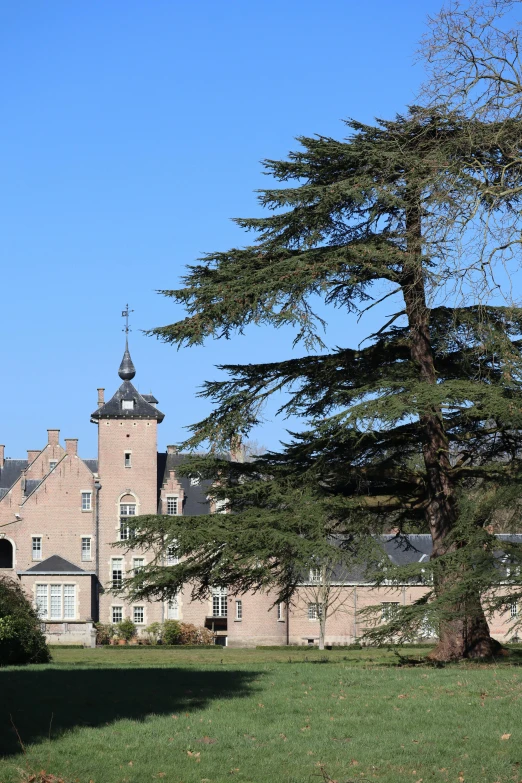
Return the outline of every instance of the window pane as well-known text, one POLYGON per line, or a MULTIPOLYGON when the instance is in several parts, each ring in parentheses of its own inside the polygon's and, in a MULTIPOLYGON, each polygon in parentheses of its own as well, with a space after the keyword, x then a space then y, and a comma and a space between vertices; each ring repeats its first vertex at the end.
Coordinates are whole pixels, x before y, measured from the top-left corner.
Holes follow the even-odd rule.
POLYGON ((178 497, 167 497, 167 515, 177 515, 178 511, 178 497))
POLYGON ((123 619, 123 607, 121 606, 115 606, 113 607, 112 608, 112 622, 114 623, 118 623, 122 621, 123 619))
POLYGON ((40 560, 42 556, 42 541, 41 537, 32 537, 32 558, 35 560, 40 560))
POLYGON ((75 606, 75 585, 63 585, 63 615, 64 619, 74 619, 76 615, 75 606))
POLYGON ((173 544, 168 547, 167 552, 167 565, 176 565, 179 561, 177 555, 177 544, 173 544))
POLYGON ((178 619, 179 614, 179 610, 178 601, 176 597, 168 602, 167 611, 167 619, 178 619))
POLYGON ((36 607, 39 617, 43 618, 47 618, 48 614, 48 585, 47 584, 43 585, 36 585, 36 607))
POLYGON ((382 621, 387 622, 392 620, 399 606, 399 602, 387 602, 381 604, 382 621))
POLYGON ((91 537, 82 537, 81 544, 81 557, 82 561, 91 561, 91 537))
POLYGON ((50 585, 50 607, 51 605, 50 615, 51 619, 61 619, 62 615, 62 585, 50 585))
POLYGON ((212 600, 212 609, 214 617, 227 617, 227 592, 226 588, 218 588, 213 591, 212 600))
POLYGON ((114 558, 112 562, 112 580, 113 588, 121 588, 123 581, 123 558, 114 558))
POLYGON ((144 607, 142 606, 135 606, 133 609, 133 619, 134 623, 140 624, 144 623, 144 607))
POLYGON ((82 492, 82 510, 85 511, 90 511, 91 509, 91 493, 89 492, 82 492))
POLYGON ((236 600, 236 619, 240 620, 241 618, 242 620, 242 601, 240 600, 236 600))

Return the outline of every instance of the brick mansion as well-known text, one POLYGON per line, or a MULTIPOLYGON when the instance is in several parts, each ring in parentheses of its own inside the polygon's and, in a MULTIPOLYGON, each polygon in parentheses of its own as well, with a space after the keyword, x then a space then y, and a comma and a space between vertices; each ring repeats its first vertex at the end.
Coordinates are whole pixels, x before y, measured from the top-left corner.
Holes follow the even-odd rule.
MULTIPOLYGON (((98 454, 96 460, 79 457, 77 438, 66 438, 62 446, 59 429, 47 429, 47 442, 42 449, 28 450, 26 459, 6 459, 4 446, 0 445, 0 574, 20 581, 44 622, 49 642, 93 644, 93 622, 115 623, 129 617, 142 632, 151 622, 177 619, 214 630, 216 642, 236 646, 317 643, 319 635, 318 606, 312 598, 314 574, 310 573, 310 584, 303 584, 293 605, 274 604, 273 597, 263 592, 230 596, 223 589, 215 590, 207 601, 192 601, 188 587, 175 600, 129 603, 113 592, 129 573, 134 573, 147 563, 147 552, 113 547, 114 541, 131 540, 132 518, 141 514, 194 515, 220 512, 207 497, 208 483, 177 475, 183 456, 172 446, 164 453, 157 453, 157 427, 165 419, 153 394, 139 394, 132 381, 136 373, 127 345, 118 373, 122 384, 106 402, 103 388, 99 388, 97 406, 90 419, 98 428, 98 454)), ((327 622, 327 644, 351 643, 362 633, 358 613, 364 606, 381 603, 384 620, 395 605, 413 602, 426 590, 421 584, 374 588, 355 576, 342 581, 342 610, 335 612, 327 622)), ((431 547, 429 536, 411 536, 412 546, 402 550, 392 535, 383 539, 384 550, 393 562, 429 559, 431 547)), ((497 616, 490 623, 493 635, 501 641, 511 638, 509 616, 497 616)), ((175 562, 167 556, 166 566, 175 562)), ((510 613, 516 617, 517 606, 510 613)))

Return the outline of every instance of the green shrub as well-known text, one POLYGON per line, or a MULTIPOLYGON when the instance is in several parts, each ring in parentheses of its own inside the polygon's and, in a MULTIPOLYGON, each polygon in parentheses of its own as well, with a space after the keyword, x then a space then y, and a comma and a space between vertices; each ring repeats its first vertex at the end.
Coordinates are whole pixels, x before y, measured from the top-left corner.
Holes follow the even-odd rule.
POLYGON ((118 639, 119 638, 128 642, 136 636, 137 630, 136 626, 128 617, 116 625, 118 639))
POLYGON ((151 644, 157 644, 162 632, 162 628, 161 623, 157 622, 152 622, 145 630, 147 641, 151 644))
POLYGON ((106 645, 110 644, 111 639, 115 636, 116 632, 115 626, 111 624, 95 623, 96 637, 96 645, 106 645))
POLYGON ((162 634, 162 643, 169 645, 175 645, 180 643, 181 631, 181 627, 179 622, 175 620, 167 620, 163 623, 162 634))
POLYGON ((45 663, 52 659, 40 626, 40 621, 35 611, 23 591, 20 585, 5 577, 0 577, 0 666, 7 665, 31 663, 45 663))

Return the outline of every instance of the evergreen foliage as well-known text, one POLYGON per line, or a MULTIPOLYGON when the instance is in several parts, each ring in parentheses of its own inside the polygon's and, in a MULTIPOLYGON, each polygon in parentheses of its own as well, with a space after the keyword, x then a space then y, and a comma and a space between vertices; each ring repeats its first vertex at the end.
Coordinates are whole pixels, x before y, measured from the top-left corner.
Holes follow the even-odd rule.
POLYGON ((175 345, 198 345, 211 336, 228 338, 252 324, 276 327, 292 324, 309 353, 286 361, 223 367, 230 379, 206 383, 202 393, 215 403, 211 416, 193 426, 187 445, 194 450, 209 441, 214 449, 209 459, 196 458, 185 470, 215 480, 215 498, 226 498, 232 513, 193 518, 141 517, 135 543, 159 554, 129 587, 137 596, 168 596, 190 581, 196 595, 205 595, 214 583, 237 591, 273 587, 280 601, 291 597, 302 574, 314 559, 330 561, 335 553, 346 565, 364 561, 376 583, 424 579, 429 592, 420 604, 402 609, 386 628, 374 630, 374 638, 411 632, 427 621, 439 628, 440 643, 432 655, 445 659, 493 654, 497 646, 490 637, 485 612, 506 608, 520 591, 515 579, 522 557, 515 543, 502 546, 513 567, 499 567, 499 546, 491 531, 501 512, 515 524, 519 507, 522 435, 521 341, 522 309, 499 300, 491 272, 495 259, 504 260, 514 248, 502 245, 502 225, 518 220, 520 209, 520 122, 484 122, 445 112, 414 107, 407 115, 371 126, 349 120, 350 137, 342 141, 320 136, 299 138, 301 148, 283 161, 265 161, 266 173, 288 186, 261 191, 259 202, 272 212, 266 217, 236 221, 259 236, 252 246, 208 255, 189 270, 182 289, 162 292, 186 307, 186 319, 154 330, 156 336, 175 345), (277 453, 269 453, 249 463, 230 463, 218 456, 220 449, 261 422, 264 400, 281 389, 289 393, 279 412, 303 418, 305 428, 277 453), (343 347, 328 352, 321 339, 322 319, 313 309, 318 298, 354 317, 387 297, 400 302, 398 311, 358 349, 343 347), (375 535, 393 525, 401 531, 430 531, 434 543, 431 563, 385 570, 375 535), (174 541, 184 559, 177 566, 165 567, 162 552, 174 541))
POLYGON ((4 577, 0 577, 0 666, 50 662, 51 657, 44 636, 40 628, 40 622, 35 611, 22 590, 20 585, 4 577))

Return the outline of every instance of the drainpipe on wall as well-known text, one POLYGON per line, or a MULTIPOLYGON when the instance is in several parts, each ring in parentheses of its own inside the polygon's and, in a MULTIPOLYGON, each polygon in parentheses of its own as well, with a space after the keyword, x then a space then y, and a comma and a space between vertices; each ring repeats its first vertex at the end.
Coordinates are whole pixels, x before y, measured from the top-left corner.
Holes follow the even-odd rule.
POLYGON ((94 483, 95 492, 96 490, 95 507, 95 561, 96 585, 96 615, 98 623, 100 619, 99 601, 100 591, 100 581, 99 577, 100 557, 99 534, 99 494, 102 485, 98 479, 94 483))

